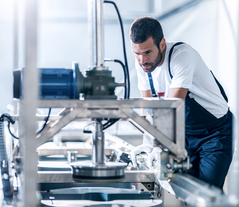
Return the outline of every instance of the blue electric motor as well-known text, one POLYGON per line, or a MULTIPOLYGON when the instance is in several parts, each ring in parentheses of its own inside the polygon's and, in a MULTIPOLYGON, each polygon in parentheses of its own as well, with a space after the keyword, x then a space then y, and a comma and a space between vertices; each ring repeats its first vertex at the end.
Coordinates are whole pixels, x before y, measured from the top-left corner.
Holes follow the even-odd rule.
POLYGON ((41 85, 40 94, 39 94, 41 99, 75 99, 74 95, 74 91, 76 87, 74 84, 73 77, 73 70, 69 69, 59 68, 57 69, 43 68, 41 69, 40 70, 40 79, 41 85))
MULTIPOLYGON (((79 71, 79 70, 75 69, 75 70, 71 69, 59 68, 41 68, 39 69, 40 75, 40 79, 39 98, 42 99, 78 99, 79 97, 79 89, 77 88, 79 84, 77 84, 77 77, 78 79, 80 75, 81 76, 83 77, 79 71)), ((24 69, 19 69, 14 71, 14 79, 13 92, 14 98, 21 98, 22 96, 22 74, 24 71, 24 69)))

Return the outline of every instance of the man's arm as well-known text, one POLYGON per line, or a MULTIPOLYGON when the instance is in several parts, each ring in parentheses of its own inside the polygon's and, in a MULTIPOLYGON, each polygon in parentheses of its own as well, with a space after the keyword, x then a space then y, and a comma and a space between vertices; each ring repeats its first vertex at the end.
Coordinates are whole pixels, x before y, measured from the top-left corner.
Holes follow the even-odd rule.
POLYGON ((143 98, 148 97, 152 97, 152 95, 151 90, 146 90, 148 91, 141 91, 141 94, 143 98))
POLYGON ((169 90, 169 94, 168 97, 171 98, 178 98, 185 99, 186 95, 187 95, 188 89, 182 88, 172 88, 169 90))
MULTIPOLYGON (((143 98, 150 97, 152 97, 152 93, 151 90, 146 90, 148 91, 141 91, 141 94, 143 98)), ((144 108, 141 108, 141 116, 145 116, 144 112, 144 108)))

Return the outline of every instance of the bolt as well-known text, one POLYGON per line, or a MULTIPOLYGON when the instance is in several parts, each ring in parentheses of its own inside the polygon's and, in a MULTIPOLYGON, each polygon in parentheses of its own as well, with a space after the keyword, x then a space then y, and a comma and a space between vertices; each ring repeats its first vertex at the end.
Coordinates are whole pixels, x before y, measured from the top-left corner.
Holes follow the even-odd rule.
POLYGON ((6 173, 5 174, 4 172, 3 177, 6 181, 8 178, 8 174, 6 173))
POLYGON ((166 165, 167 169, 171 169, 171 164, 168 164, 166 165))
POLYGON ((5 168, 7 167, 7 164, 5 160, 3 160, 2 163, 2 167, 5 168))

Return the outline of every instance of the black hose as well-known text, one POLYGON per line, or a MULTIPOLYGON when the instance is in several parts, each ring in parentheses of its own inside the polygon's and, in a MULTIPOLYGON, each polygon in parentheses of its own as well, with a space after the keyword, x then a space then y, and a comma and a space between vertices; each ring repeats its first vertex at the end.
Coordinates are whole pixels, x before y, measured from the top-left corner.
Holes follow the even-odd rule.
POLYGON ((3 121, 5 117, 6 118, 8 119, 8 130, 12 137, 16 139, 20 139, 14 135, 11 131, 10 126, 10 124, 14 124, 15 122, 9 114, 5 113, 1 115, 0 120, 3 121))
POLYGON ((42 128, 35 133, 38 134, 42 132, 47 124, 48 121, 51 113, 51 108, 49 108, 48 115, 45 120, 45 122, 42 128))
MULTIPOLYGON (((122 19, 117 6, 114 1, 104 1, 104 3, 108 3, 113 4, 114 7, 117 13, 120 25, 121 31, 122 36, 123 50, 125 65, 120 61, 118 60, 114 60, 114 62, 118 62, 122 66, 124 71, 125 89, 125 99, 129 99, 130 95, 130 83, 129 72, 127 59, 125 43, 124 32, 123 26, 122 19)), ((113 124, 119 120, 120 119, 110 119, 104 124, 103 125, 103 130, 107 129, 108 128, 113 125, 113 124)))
MULTIPOLYGON (((3 121, 5 117, 6 118, 8 119, 8 130, 11 136, 16 139, 20 139, 14 135, 11 131, 10 126, 10 124, 14 124, 15 122, 9 114, 5 113, 1 115, 0 120, 1 121, 3 121)), ((49 108, 48 116, 46 117, 45 122, 42 128, 35 133, 37 134, 41 133, 46 126, 50 116, 51 110, 51 108, 49 108)))
MULTIPOLYGON (((127 58, 125 42, 124 31, 122 19, 120 13, 116 4, 114 3, 116 2, 110 1, 105 0, 104 3, 108 3, 113 4, 114 7, 117 13, 120 25, 122 38, 123 50, 124 57, 125 67, 129 75, 129 71, 127 58)), ((128 84, 129 92, 130 90, 130 84, 128 84)), ((128 97, 130 97, 130 94, 128 94, 128 97)))
POLYGON ((125 99, 129 99, 130 93, 130 81, 129 72, 126 67, 122 62, 122 61, 115 59, 114 62, 116 62, 120 64, 122 66, 124 74, 125 91, 124 99, 125 97, 125 99))
MULTIPOLYGON (((125 66, 122 61, 116 59, 112 60, 107 60, 107 59, 104 61, 113 61, 118 63, 122 66, 124 74, 125 91, 124 95, 124 99, 129 99, 130 90, 130 86, 129 88, 130 83, 129 72, 125 66)), ((103 130, 106 129, 111 126, 120 119, 112 119, 108 120, 104 125, 103 123, 103 130)))
POLYGON ((122 67, 123 68, 124 78, 125 87, 123 88, 125 88, 124 93, 124 99, 129 99, 130 89, 130 83, 129 72, 123 63, 123 62, 117 59, 112 60, 110 59, 106 59, 103 61, 111 61, 119 63, 122 67))
POLYGON ((11 136, 16 139, 20 139, 14 135, 11 131, 10 126, 10 122, 8 122, 8 130, 11 136))

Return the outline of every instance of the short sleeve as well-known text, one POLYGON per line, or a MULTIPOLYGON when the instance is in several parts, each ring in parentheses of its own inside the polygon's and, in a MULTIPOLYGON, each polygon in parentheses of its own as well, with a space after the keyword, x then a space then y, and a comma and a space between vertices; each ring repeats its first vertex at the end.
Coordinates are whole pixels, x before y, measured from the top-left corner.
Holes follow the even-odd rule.
POLYGON ((142 91, 145 91, 150 90, 149 80, 147 78, 147 72, 146 74, 140 66, 137 60, 135 60, 135 67, 137 72, 138 82, 138 89, 142 91))
POLYGON ((195 59, 193 55, 190 51, 185 50, 181 50, 173 54, 170 65, 170 69, 173 76, 172 83, 170 84, 170 88, 183 88, 190 89, 192 86, 192 82, 195 69, 196 63, 195 59))

